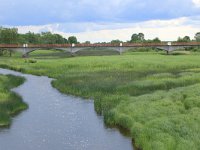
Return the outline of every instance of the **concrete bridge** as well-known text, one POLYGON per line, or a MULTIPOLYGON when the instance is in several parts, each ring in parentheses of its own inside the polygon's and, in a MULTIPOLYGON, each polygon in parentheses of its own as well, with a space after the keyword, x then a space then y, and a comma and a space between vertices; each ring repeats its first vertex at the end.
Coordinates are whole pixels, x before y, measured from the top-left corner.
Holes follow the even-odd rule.
POLYGON ((175 42, 163 42, 161 43, 129 43, 109 44, 0 44, 0 49, 8 49, 11 51, 17 51, 22 52, 23 56, 24 57, 28 56, 28 54, 36 50, 47 50, 52 49, 59 50, 63 50, 72 54, 73 54, 81 50, 87 49, 90 48, 103 48, 115 50, 119 52, 119 55, 127 50, 135 48, 139 48, 143 47, 150 48, 154 48, 166 51, 168 53, 175 50, 179 49, 183 49, 189 47, 191 47, 200 46, 200 42, 179 42, 181 43, 175 42))

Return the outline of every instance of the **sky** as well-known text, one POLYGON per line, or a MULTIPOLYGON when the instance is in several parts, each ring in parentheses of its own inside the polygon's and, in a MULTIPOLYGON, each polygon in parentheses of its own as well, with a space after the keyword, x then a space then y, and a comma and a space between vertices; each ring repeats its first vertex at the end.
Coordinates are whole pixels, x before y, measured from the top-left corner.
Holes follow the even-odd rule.
POLYGON ((20 33, 25 33, 29 31, 37 33, 48 31, 61 34, 66 38, 73 35, 77 37, 79 41, 83 42, 86 41, 97 42, 110 41, 115 39, 119 39, 125 41, 130 40, 131 34, 142 32, 145 34, 146 39, 151 39, 158 37, 162 40, 168 41, 175 40, 180 36, 181 37, 187 35, 194 39, 195 33, 200 32, 200 0, 55 0, 57 1, 49 0, 34 0, 30 1, 24 0, 0 0, 0 26, 11 27, 17 27, 20 33))

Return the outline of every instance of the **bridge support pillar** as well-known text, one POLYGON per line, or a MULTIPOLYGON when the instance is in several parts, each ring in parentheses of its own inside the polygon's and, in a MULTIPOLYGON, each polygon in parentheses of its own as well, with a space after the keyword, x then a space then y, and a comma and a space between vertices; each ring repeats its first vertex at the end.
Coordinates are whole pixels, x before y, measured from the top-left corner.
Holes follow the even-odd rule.
POLYGON ((72 42, 70 50, 71 56, 74 56, 74 54, 73 50, 75 46, 74 42, 73 44, 72 42))
POLYGON ((119 51, 120 56, 122 53, 122 48, 120 46, 119 51))
POLYGON ((119 52, 120 56, 122 53, 122 49, 123 43, 120 43, 119 52))
POLYGON ((24 48, 22 56, 22 58, 26 58, 30 56, 29 55, 26 48, 24 48))
POLYGON ((172 43, 170 42, 167 43, 168 46, 167 51, 167 55, 169 55, 169 53, 172 49, 172 43))
POLYGON ((22 57, 25 58, 29 57, 28 56, 27 50, 28 46, 28 44, 23 44, 23 53, 22 57))

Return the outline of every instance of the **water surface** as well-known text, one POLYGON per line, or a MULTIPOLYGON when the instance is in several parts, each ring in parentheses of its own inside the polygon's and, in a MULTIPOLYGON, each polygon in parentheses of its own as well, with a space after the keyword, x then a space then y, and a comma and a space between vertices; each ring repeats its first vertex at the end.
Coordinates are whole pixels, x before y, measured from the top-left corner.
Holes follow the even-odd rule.
POLYGON ((32 75, 28 75, 17 72, 4 69, 0 69, 0 74, 9 74, 26 77, 27 81, 24 84, 13 90, 17 93, 22 96, 23 100, 29 105, 29 109, 14 117, 11 127, 7 129, 0 129, 0 150, 133 150, 131 139, 122 135, 117 129, 105 128, 102 117, 95 114, 93 101, 85 100, 62 94, 51 86, 52 79, 45 77, 41 77, 32 75))

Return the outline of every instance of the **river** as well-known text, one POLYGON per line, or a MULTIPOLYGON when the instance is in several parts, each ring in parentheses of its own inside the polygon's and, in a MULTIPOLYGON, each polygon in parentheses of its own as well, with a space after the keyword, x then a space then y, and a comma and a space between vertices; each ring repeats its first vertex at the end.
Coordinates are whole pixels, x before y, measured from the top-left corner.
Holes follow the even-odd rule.
POLYGON ((26 82, 22 85, 14 89, 15 92, 22 96, 23 100, 29 105, 29 108, 13 118, 12 125, 8 128, 0 129, 0 150, 133 150, 131 138, 123 136, 118 129, 108 128, 104 125, 103 118, 97 115, 94 109, 94 104, 92 100, 83 100, 83 99, 63 94, 51 86, 52 79, 42 76, 29 75, 5 69, 0 69, 0 74, 10 74, 18 76, 22 76, 26 78, 26 82))

